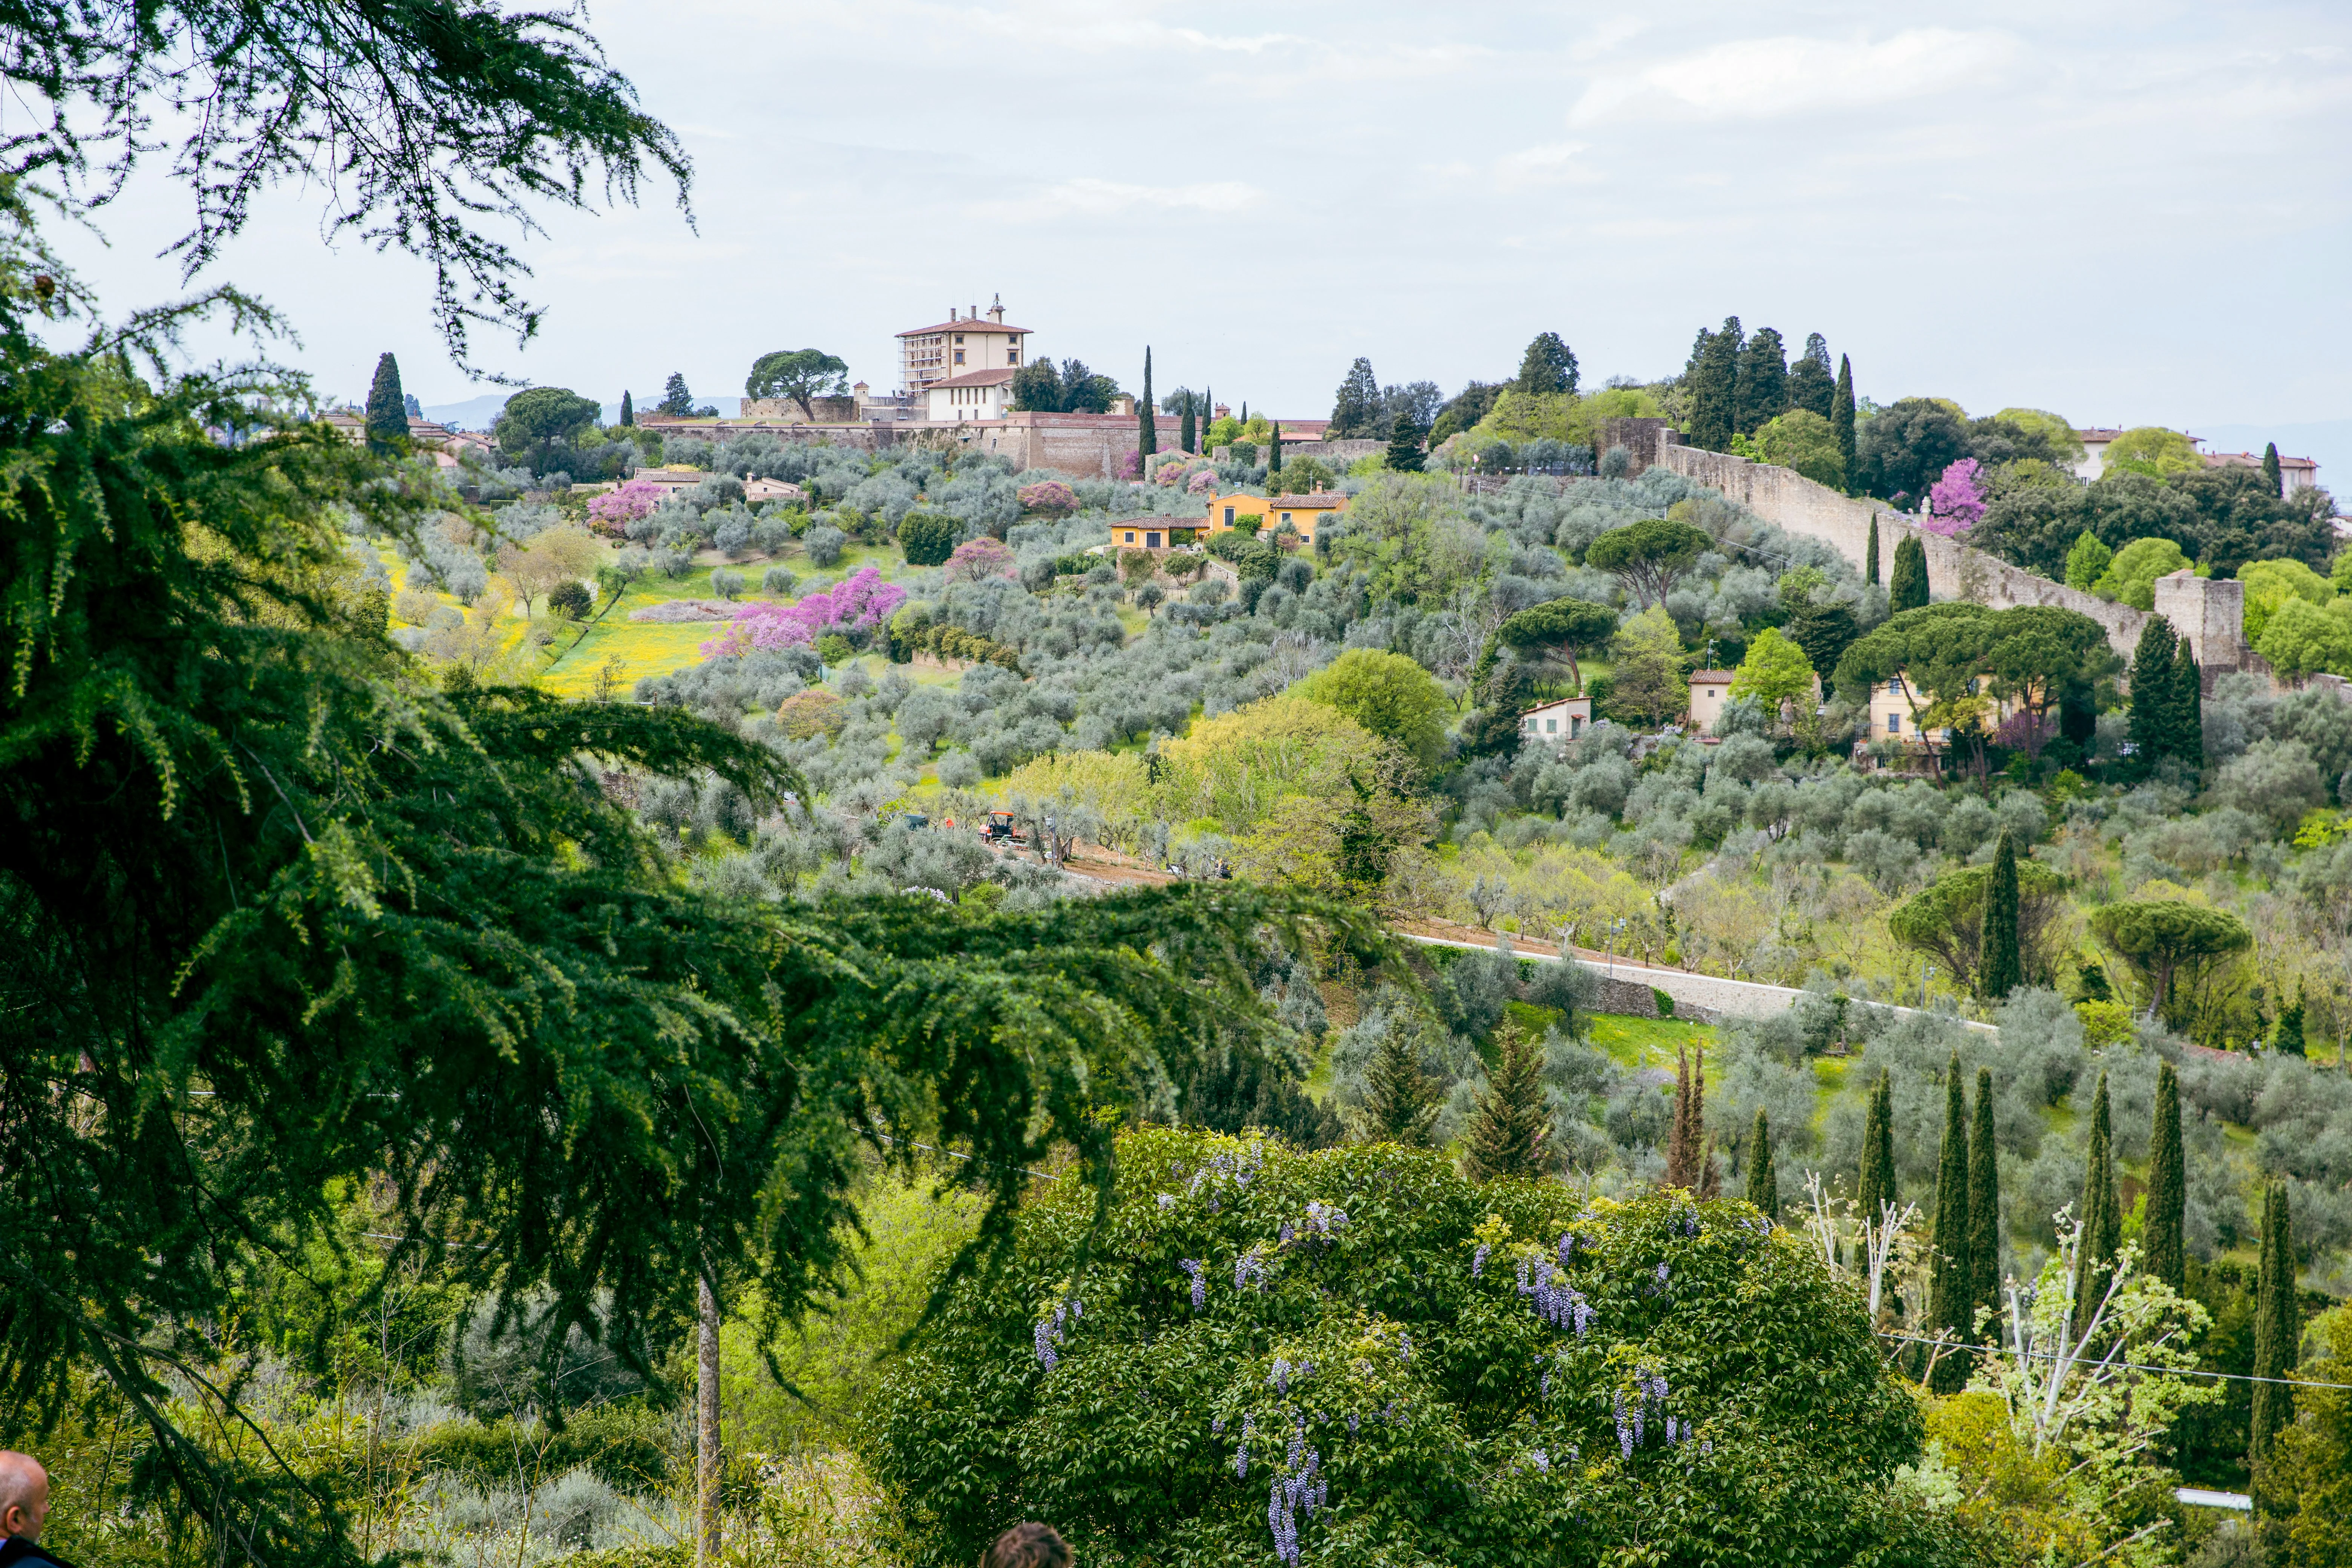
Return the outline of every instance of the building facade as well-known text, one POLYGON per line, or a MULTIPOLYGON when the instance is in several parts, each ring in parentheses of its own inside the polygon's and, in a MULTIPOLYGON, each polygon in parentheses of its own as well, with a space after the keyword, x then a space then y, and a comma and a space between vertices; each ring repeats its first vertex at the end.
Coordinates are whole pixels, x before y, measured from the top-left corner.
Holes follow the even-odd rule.
POLYGON ((984 371, 1014 371, 1024 363, 1024 340, 1031 331, 1005 324, 1000 295, 983 320, 976 304, 966 317, 952 307, 947 321, 897 333, 900 345, 902 396, 924 394, 934 384, 984 371))
POLYGON ((1346 511, 1349 498, 1339 492, 1319 492, 1270 498, 1245 493, 1209 496, 1205 502, 1204 527, 1212 535, 1244 526, 1243 520, 1255 516, 1258 521, 1255 531, 1280 532, 1286 527, 1305 542, 1313 543, 1318 527, 1346 511))
POLYGON ((1525 710, 1520 726, 1523 743, 1561 744, 1578 738, 1591 722, 1591 700, 1589 696, 1559 700, 1525 710))

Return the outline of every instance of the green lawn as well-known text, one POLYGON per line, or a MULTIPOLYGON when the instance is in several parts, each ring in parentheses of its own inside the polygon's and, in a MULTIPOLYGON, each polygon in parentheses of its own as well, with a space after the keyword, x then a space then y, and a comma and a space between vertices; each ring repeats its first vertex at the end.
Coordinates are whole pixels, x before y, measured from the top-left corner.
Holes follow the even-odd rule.
MULTIPOLYGON (((1627 1015, 1596 1014, 1591 1017, 1591 1039, 1622 1067, 1632 1068, 1656 1067, 1671 1068, 1675 1064, 1677 1046, 1709 1046, 1715 1042, 1715 1027, 1668 1018, 1651 1018, 1627 1015)), ((1711 1076, 1719 1069, 1710 1066, 1711 1076)))

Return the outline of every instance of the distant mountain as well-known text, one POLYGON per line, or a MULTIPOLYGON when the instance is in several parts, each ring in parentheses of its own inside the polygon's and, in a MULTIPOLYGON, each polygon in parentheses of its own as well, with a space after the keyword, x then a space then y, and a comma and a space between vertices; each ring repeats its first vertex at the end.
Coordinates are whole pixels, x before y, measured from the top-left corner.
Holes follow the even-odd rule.
POLYGON ((2352 504, 2352 420, 2270 425, 2191 423, 2185 427, 2213 451, 2250 451, 2259 456, 2266 443, 2275 442, 2284 457, 2306 457, 2318 463, 2318 480, 2337 497, 2340 510, 2352 504))
MULTIPOLYGON (((512 393, 499 392, 482 395, 463 402, 425 405, 424 416, 462 429, 488 431, 512 393)), ((740 410, 741 398, 715 396, 701 399, 702 403, 718 408, 723 416, 734 417, 740 410)), ((602 416, 606 425, 619 419, 618 400, 604 405, 602 416)))

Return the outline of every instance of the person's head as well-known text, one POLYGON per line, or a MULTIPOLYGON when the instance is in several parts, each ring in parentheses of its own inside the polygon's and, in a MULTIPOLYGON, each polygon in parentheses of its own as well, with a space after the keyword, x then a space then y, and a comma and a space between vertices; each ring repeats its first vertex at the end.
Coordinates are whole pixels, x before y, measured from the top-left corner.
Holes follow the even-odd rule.
POLYGON ((1073 1559, 1066 1543, 1055 1530, 1045 1524, 1031 1521, 1018 1524, 1002 1532, 986 1555, 982 1568, 1069 1568, 1073 1559))
MULTIPOLYGON (((37 1541, 45 1523, 49 1500, 48 1478, 43 1467, 27 1454, 0 1449, 0 1538, 17 1535, 28 1541, 37 1541)), ((1059 1561, 1066 1563, 1066 1553, 1059 1561)))

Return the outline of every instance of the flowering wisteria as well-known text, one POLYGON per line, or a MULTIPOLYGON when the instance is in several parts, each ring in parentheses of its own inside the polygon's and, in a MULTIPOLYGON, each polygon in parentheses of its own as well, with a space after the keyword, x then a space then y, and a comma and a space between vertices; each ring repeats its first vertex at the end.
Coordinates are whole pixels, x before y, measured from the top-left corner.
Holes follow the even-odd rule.
POLYGON ((1412 1353, 1412 1344, 1409 1334, 1401 1333, 1399 1337, 1400 1349, 1399 1353, 1401 1362, 1409 1363, 1412 1353))
POLYGON ((1236 1479, 1245 1479, 1248 1467, 1248 1445, 1254 1427, 1254 1415, 1245 1412, 1244 1417, 1234 1463, 1236 1479))
POLYGON ((1066 1340, 1066 1325, 1083 1314, 1082 1303, 1073 1297, 1057 1305, 1050 1318, 1039 1321, 1034 1329, 1034 1351, 1036 1359, 1049 1372, 1057 1364, 1059 1358, 1057 1346, 1066 1340))
POLYGON ((1577 1234, 1571 1231, 1562 1233, 1557 1245, 1558 1260, 1562 1268, 1569 1267, 1579 1240, 1577 1234))
POLYGON ((1700 1216, 1696 1209, 1685 1209, 1680 1215, 1684 1236, 1694 1238, 1699 1234, 1701 1227, 1700 1216))
POLYGON ((1197 1259, 1181 1259, 1179 1264, 1190 1277, 1190 1298, 1192 1308, 1196 1313, 1204 1308, 1206 1292, 1204 1261, 1197 1259))
POLYGON ((1531 1451, 1531 1459, 1537 1470, 1540 1473, 1548 1473, 1550 1462, 1548 1453, 1543 1449, 1538 1448, 1531 1451))
POLYGON ((1236 1261, 1234 1272, 1234 1289, 1239 1291, 1254 1279, 1262 1294, 1269 1278, 1265 1261, 1255 1245, 1240 1255, 1236 1261))
POLYGON ((1285 1358, 1277 1357, 1274 1362, 1268 1376, 1268 1384, 1276 1388, 1277 1394, 1286 1397, 1288 1393, 1290 1374, 1292 1370, 1291 1363, 1285 1358))
POLYGON ((1484 1266, 1491 1251, 1491 1246, 1483 1243, 1477 1246, 1474 1253, 1473 1265, 1471 1272, 1474 1279, 1482 1278, 1484 1266))
POLYGON ((1305 1228, 1308 1236, 1326 1241, 1333 1239, 1337 1231, 1347 1226, 1349 1222, 1347 1214, 1334 1205, 1317 1201, 1311 1201, 1307 1205, 1305 1228))
MULTIPOLYGON (((1583 1295, 1569 1284, 1564 1268, 1556 1268, 1548 1261, 1522 1258, 1517 1272, 1517 1292, 1528 1299, 1539 1320, 1561 1329, 1572 1328, 1581 1341, 1595 1312, 1583 1295)), ((1565 1253, 1568 1241, 1564 1237, 1560 1245, 1565 1253)))
POLYGON ((1303 1419, 1294 1430, 1286 1459, 1287 1475, 1276 1478, 1270 1487, 1268 1521, 1278 1558, 1290 1568, 1296 1568, 1300 1557, 1297 1528, 1301 1519, 1312 1520, 1314 1513, 1328 1503, 1328 1481, 1319 1472, 1319 1453, 1305 1446, 1303 1419))
POLYGON ((1174 1194, 1164 1193, 1157 1194, 1155 1201, 1158 1208, 1163 1213, 1173 1209, 1177 1202, 1174 1194))

